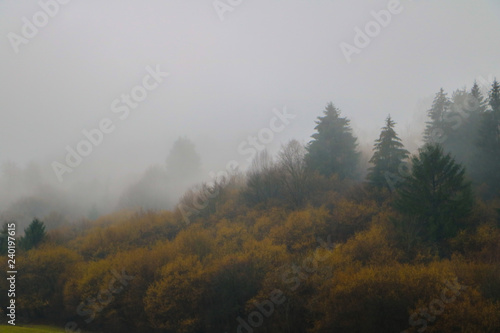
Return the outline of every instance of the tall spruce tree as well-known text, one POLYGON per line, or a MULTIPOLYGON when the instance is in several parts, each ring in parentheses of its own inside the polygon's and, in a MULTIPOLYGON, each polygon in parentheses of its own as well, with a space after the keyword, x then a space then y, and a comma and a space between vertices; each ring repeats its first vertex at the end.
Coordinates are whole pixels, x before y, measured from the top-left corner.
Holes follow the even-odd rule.
POLYGON ((419 155, 411 157, 412 167, 411 174, 404 180, 398 190, 398 196, 395 202, 396 209, 403 215, 408 217, 407 220, 417 224, 416 228, 412 227, 413 230, 418 230, 418 238, 424 241, 442 244, 445 239, 455 236, 460 229, 466 227, 465 218, 470 214, 473 203, 473 197, 470 183, 465 178, 465 168, 456 162, 449 154, 445 154, 440 144, 427 144, 419 150, 419 155))
POLYGON ((500 83, 495 79, 492 85, 492 87, 489 95, 489 99, 488 101, 492 111, 498 116, 499 113, 500 115, 500 83))
POLYGON ((369 162, 373 164, 373 167, 369 168, 369 172, 367 178, 370 183, 379 188, 387 187, 392 190, 391 181, 390 182, 391 177, 398 177, 399 169, 403 161, 408 158, 409 153, 405 148, 394 129, 395 123, 389 115, 386 119, 386 123, 381 132, 379 138, 375 141, 374 148, 374 153, 369 162))
POLYGON ((453 93, 450 111, 445 119, 450 125, 450 130, 442 144, 445 151, 450 152, 457 162, 462 163, 467 169, 470 176, 476 181, 479 173, 477 159, 477 142, 479 137, 480 127, 480 122, 482 115, 486 109, 486 102, 476 82, 475 82, 470 92, 465 90, 458 90, 453 93))
POLYGON ((474 99, 472 100, 470 105, 474 112, 480 114, 486 111, 487 107, 487 102, 482 93, 480 87, 475 80, 474 83, 471 89, 470 93, 471 95, 474 99))
POLYGON ((308 145, 307 150, 306 161, 309 168, 327 177, 336 174, 342 179, 349 178, 353 178, 356 174, 356 169, 359 157, 359 153, 356 151, 357 145, 357 140, 353 135, 349 119, 340 116, 341 111, 330 102, 324 111, 324 116, 318 118, 315 129, 317 132, 312 135, 313 140, 308 145))
POLYGON ((424 139, 426 143, 438 143, 442 142, 446 135, 449 131, 449 124, 446 120, 447 113, 448 113, 451 105, 450 101, 442 87, 435 97, 433 103, 431 107, 428 111, 428 116, 430 119, 430 121, 426 122, 426 128, 424 132, 424 139))
POLYGON ((0 255, 6 255, 8 250, 8 236, 9 238, 8 229, 8 222, 5 222, 2 227, 1 231, 0 232, 0 255))
POLYGON ((469 92, 465 90, 457 90, 452 94, 451 105, 449 111, 445 116, 445 121, 447 125, 448 131, 443 139, 441 143, 445 152, 450 152, 455 159, 459 162, 465 164, 472 160, 475 152, 475 144, 477 132, 477 123, 472 122, 473 118, 477 120, 477 114, 473 114, 475 106, 474 98, 469 92))
POLYGON ((498 144, 500 140, 500 84, 495 80, 490 91, 488 99, 488 109, 484 113, 482 118, 481 129, 481 134, 479 142, 481 147, 485 149, 489 150, 489 154, 495 152, 498 148, 498 144))
POLYGON ((46 237, 45 226, 43 222, 35 218, 25 230, 25 235, 19 239, 19 246, 26 251, 38 246, 46 237))
POLYGON ((500 108, 500 85, 496 78, 489 93, 488 102, 488 110, 482 114, 480 134, 478 142, 481 157, 479 159, 482 167, 480 173, 482 176, 481 181, 487 184, 489 188, 488 195, 496 195, 500 194, 500 108))

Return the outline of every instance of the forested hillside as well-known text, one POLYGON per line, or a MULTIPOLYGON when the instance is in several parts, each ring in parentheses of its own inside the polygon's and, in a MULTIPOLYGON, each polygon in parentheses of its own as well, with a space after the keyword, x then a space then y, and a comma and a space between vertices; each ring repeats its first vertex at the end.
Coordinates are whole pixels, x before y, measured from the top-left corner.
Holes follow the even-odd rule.
MULTIPOLYGON (((423 135, 424 144, 414 153, 406 149, 396 130, 397 120, 389 115, 376 124, 382 131, 374 143, 368 171, 361 168, 358 141, 347 116, 331 102, 311 127, 312 139, 306 146, 295 140, 288 141, 275 156, 264 150, 258 153, 248 171, 229 170, 211 183, 202 183, 183 194, 174 210, 121 210, 95 219, 75 221, 47 231, 42 221, 36 219, 17 242, 17 313, 19 322, 51 324, 66 328, 66 332, 271 332, 500 332, 500 85, 496 80, 485 97, 476 83, 471 89, 456 90, 450 97, 441 88, 428 112, 428 123, 423 135)), ((8 281, 3 279, 0 286, 0 301, 6 305, 8 281)), ((6 242, 2 241, 2 262, 8 262, 6 242)), ((1 235, 5 241, 9 231, 6 226, 1 235)))

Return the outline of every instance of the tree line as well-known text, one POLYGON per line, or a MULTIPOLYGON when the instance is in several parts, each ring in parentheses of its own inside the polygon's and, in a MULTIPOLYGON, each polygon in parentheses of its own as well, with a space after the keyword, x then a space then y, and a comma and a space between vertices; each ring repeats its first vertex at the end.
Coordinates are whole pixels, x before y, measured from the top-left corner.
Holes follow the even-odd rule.
MULTIPOLYGON (((317 120, 311 142, 304 146, 294 139, 284 145, 275 157, 264 150, 257 155, 247 173, 233 173, 212 183, 195 186, 179 200, 186 205, 191 205, 194 197, 205 197, 207 205, 185 223, 181 210, 138 211, 122 210, 96 219, 59 227, 45 233, 43 222, 38 220, 26 229, 18 259, 19 320, 26 322, 50 322, 64 327, 75 322, 79 329, 98 332, 298 332, 497 332, 500 328, 500 203, 498 176, 499 138, 499 84, 495 80, 487 97, 482 96, 476 83, 470 91, 457 90, 450 100, 442 89, 438 92, 428 113, 429 119, 423 135, 425 144, 411 156, 395 131, 395 121, 388 115, 374 146, 367 177, 360 180, 358 143, 348 120, 332 102, 317 120), (104 297, 117 271, 130 278, 116 292, 104 297)), ((0 299, 5 298, 7 285, 4 280, 0 285, 0 299)))

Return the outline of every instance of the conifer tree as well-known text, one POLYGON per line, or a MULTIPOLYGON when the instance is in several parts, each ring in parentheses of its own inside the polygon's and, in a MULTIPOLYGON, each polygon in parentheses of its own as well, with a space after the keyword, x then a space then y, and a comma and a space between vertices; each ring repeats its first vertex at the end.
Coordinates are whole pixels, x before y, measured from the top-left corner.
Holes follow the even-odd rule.
POLYGON ((493 195, 498 195, 500 192, 500 110, 500 86, 499 81, 495 80, 490 91, 488 99, 488 110, 482 114, 480 133, 478 144, 481 156, 479 159, 482 167, 480 171, 482 177, 481 181, 487 184, 490 190, 488 194, 493 195))
POLYGON ((442 87, 435 97, 432 106, 428 111, 428 115, 430 119, 427 123, 426 128, 424 132, 424 139, 426 143, 431 143, 436 142, 440 143, 449 131, 449 123, 445 121, 448 112, 451 105, 450 101, 442 87))
POLYGON ((9 238, 8 229, 8 222, 5 222, 0 232, 0 255, 5 255, 7 254, 8 246, 8 236, 9 238))
POLYGON ((386 187, 391 188, 389 179, 392 176, 398 175, 400 166, 403 161, 408 158, 409 153, 405 148, 394 129, 395 123, 389 115, 386 119, 386 124, 382 129, 379 139, 376 140, 374 146, 374 153, 369 162, 374 166, 370 168, 367 177, 370 183, 379 188, 386 187))
POLYGON ((412 170, 410 175, 402 183, 398 191, 398 196, 395 202, 396 209, 420 226, 415 229, 420 231, 418 236, 422 239, 439 243, 447 238, 452 237, 464 226, 463 221, 471 212, 473 199, 470 183, 465 180, 465 168, 454 160, 450 154, 445 154, 440 144, 427 144, 419 150, 419 154, 411 158, 412 170))
POLYGON ((473 98, 472 103, 474 103, 470 106, 472 106, 475 113, 482 113, 486 111, 487 107, 487 102, 483 95, 479 86, 476 81, 475 81, 471 89, 470 93, 473 98))
POLYGON ((310 170, 317 171, 322 175, 328 177, 334 174, 338 174, 341 179, 355 177, 359 154, 356 150, 357 146, 357 140, 353 135, 349 120, 344 117, 340 117, 340 111, 330 102, 324 111, 324 116, 318 118, 315 129, 317 132, 312 135, 313 140, 309 144, 307 148, 306 162, 310 170))
POLYGON ((492 88, 489 95, 489 99, 488 101, 492 111, 498 116, 500 112, 500 83, 495 79, 492 85, 492 88))
POLYGON ((45 226, 44 223, 39 220, 36 217, 25 230, 25 234, 19 241, 19 246, 26 251, 38 246, 45 238, 46 236, 45 226))
POLYGON ((449 131, 442 143, 444 151, 451 153, 458 163, 462 163, 467 169, 470 175, 473 179, 477 179, 478 172, 477 155, 477 142, 479 137, 480 127, 480 120, 486 108, 486 102, 476 82, 475 82, 470 92, 465 90, 458 90, 453 93, 450 111, 445 119, 449 125, 449 131))

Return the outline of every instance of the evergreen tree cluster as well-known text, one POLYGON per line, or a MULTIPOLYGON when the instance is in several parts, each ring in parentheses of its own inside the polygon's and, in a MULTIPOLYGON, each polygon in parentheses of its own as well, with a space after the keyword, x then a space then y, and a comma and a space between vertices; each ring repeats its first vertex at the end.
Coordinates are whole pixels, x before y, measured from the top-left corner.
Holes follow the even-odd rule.
POLYGON ((477 186, 482 186, 481 195, 491 197, 500 195, 500 147, 500 84, 496 79, 492 84, 488 96, 484 97, 479 86, 476 82, 469 91, 464 89, 456 90, 450 99, 442 88, 436 95, 434 101, 428 112, 429 119, 424 134, 425 143, 436 143, 441 144, 445 152, 450 154, 458 162, 463 164, 467 169, 467 174, 477 186))

